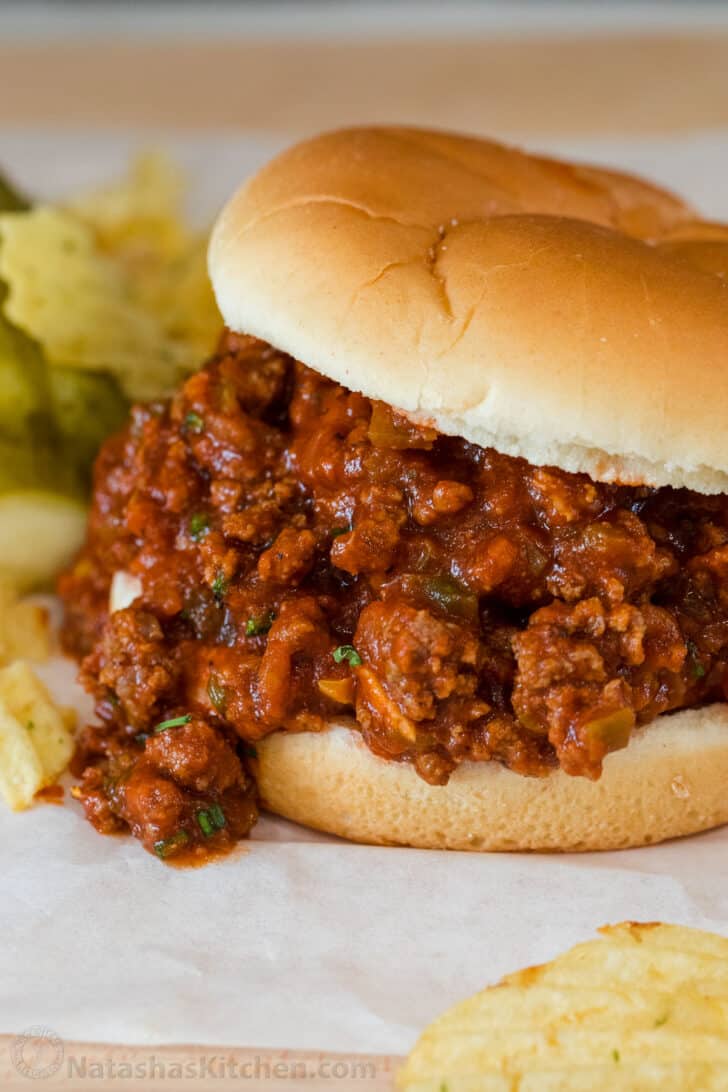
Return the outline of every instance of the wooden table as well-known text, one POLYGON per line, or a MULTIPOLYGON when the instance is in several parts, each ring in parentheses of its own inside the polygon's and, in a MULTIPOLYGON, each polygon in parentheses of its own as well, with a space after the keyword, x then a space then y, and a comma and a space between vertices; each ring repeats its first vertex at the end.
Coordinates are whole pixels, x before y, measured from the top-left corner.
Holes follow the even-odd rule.
MULTIPOLYGON (((712 33, 508 38, 370 41, 293 41, 280 40, 180 42, 0 42, 0 125, 144 125, 204 128, 224 126, 296 134, 353 122, 410 122, 502 136, 667 133, 728 124, 728 31, 712 33)), ((186 1047, 140 1048, 64 1043, 65 1059, 57 1073, 43 1080, 42 1087, 73 1092, 90 1087, 141 1092, 150 1088, 149 1068, 155 1058, 167 1076, 158 1085, 166 1091, 214 1086, 276 1089, 356 1089, 367 1092, 389 1089, 399 1058, 389 1057, 186 1047), (204 1081, 204 1060, 214 1056, 235 1062, 237 1077, 204 1081), (173 1076, 178 1064, 191 1064, 200 1075, 197 1080, 173 1076), (103 1079, 82 1077, 82 1067, 102 1066, 103 1079), (142 1075, 126 1079, 124 1064, 140 1064, 142 1075)), ((0 1038, 0 1087, 27 1090, 31 1084, 12 1064, 12 1037, 0 1038)))
POLYGON ((714 33, 550 38, 507 38, 483 40, 302 41, 268 40, 193 43, 69 42, 54 44, 0 41, 0 124, 145 124, 184 127, 234 126, 295 134, 353 122, 409 122, 497 135, 671 132, 728 123, 728 30, 714 33))
POLYGON ((207 1092, 212 1088, 262 1089, 266 1092, 289 1092, 293 1088, 314 1092, 391 1092, 395 1070, 403 1060, 394 1056, 284 1050, 278 1051, 220 1047, 135 1047, 77 1043, 55 1044, 49 1040, 29 1045, 20 1054, 15 1037, 0 1036, 0 1087, 6 1092, 26 1092, 34 1086, 65 1092, 88 1092, 89 1088, 126 1092, 148 1092, 153 1087, 163 1092, 207 1092), (22 1072, 26 1060, 30 1061, 37 1077, 22 1072))

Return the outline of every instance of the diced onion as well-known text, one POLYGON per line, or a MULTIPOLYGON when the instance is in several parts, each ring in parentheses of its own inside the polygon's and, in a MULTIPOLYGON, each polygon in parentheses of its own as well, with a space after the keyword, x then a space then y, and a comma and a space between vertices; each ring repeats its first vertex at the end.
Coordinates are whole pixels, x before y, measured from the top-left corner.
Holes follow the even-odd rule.
POLYGON ((116 571, 112 577, 109 600, 109 612, 113 613, 126 609, 142 594, 142 584, 138 577, 123 571, 116 571))
POLYGON ((350 676, 349 678, 336 678, 320 679, 318 682, 318 688, 325 696, 332 700, 342 704, 353 704, 355 695, 355 680, 350 676))

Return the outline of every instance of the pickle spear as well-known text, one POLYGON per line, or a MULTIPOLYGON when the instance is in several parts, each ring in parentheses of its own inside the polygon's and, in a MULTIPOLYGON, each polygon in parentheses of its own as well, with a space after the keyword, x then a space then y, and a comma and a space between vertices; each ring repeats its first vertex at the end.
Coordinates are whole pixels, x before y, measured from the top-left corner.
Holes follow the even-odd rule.
POLYGON ((55 366, 47 369, 47 373, 53 417, 65 455, 77 469, 79 479, 84 487, 90 486, 92 463, 103 441, 122 426, 127 416, 128 404, 113 376, 66 367, 55 366))

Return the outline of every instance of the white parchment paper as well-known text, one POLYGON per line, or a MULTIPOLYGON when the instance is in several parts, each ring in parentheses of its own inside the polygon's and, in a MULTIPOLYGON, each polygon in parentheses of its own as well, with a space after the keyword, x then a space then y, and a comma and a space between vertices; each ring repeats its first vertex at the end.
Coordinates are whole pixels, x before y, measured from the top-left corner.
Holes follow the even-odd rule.
MULTIPOLYGON (((403 1053, 434 1014, 510 970, 551 957, 608 921, 661 919, 728 933, 728 829, 644 850, 584 855, 481 855, 353 846, 271 819, 262 819, 250 842, 228 858, 198 871, 165 868, 130 839, 98 837, 70 799, 63 808, 45 804, 19 816, 0 810, 0 1032, 16 1032, 32 1024, 47 1024, 64 1038, 129 1043, 198 1043, 403 1053)), ((710 216, 728 216, 728 138, 723 132, 641 142, 540 142, 542 146, 636 168, 684 191, 710 216)), ((60 192, 120 169, 132 147, 160 142, 160 135, 0 134, 0 160, 34 191, 60 192)), ((163 140, 189 166, 197 180, 197 211, 209 215, 239 178, 281 144, 279 138, 221 136, 163 140)), ((89 707, 74 688, 71 664, 52 663, 43 673, 60 698, 89 707)))

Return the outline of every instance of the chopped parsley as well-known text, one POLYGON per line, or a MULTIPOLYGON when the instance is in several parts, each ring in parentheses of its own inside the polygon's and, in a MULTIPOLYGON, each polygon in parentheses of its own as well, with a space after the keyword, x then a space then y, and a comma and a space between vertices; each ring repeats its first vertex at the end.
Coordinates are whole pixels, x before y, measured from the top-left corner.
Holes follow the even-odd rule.
POLYGON ((242 743, 242 750, 246 757, 253 758, 257 758, 258 754, 256 747, 248 742, 243 740, 242 743))
POLYGON ((245 628, 245 636, 259 636, 268 633, 275 619, 275 613, 270 611, 265 614, 257 617, 252 617, 247 620, 245 628))
POLYGON ((362 661, 361 657, 353 645, 340 645, 333 651, 332 655, 335 663, 340 664, 345 661, 349 663, 350 666, 355 667, 361 665, 362 661))
POLYGON ((189 835, 185 830, 180 830, 175 834, 168 838, 154 843, 154 851, 159 858, 164 859, 172 855, 189 841, 189 835))
POLYGON ((227 692, 226 688, 212 672, 209 676, 207 686, 207 693, 211 703, 218 713, 224 713, 227 699, 227 692))
POLYGON ((331 529, 331 533, 332 537, 338 537, 342 535, 350 533, 353 529, 352 525, 345 526, 336 526, 331 529))
POLYGON ((191 516, 188 525, 189 536, 195 541, 199 541, 209 531, 209 516, 205 513, 196 513, 191 516))
POLYGON ((619 1063, 621 1058, 620 1052, 616 1049, 612 1049, 612 1057, 615 1063, 619 1063))
POLYGON ((193 411, 189 411, 184 419, 183 426, 183 430, 188 433, 200 434, 204 428, 204 420, 199 414, 193 411))
POLYGON ((229 586, 229 583, 222 571, 219 571, 216 576, 212 584, 211 589, 216 600, 219 605, 224 598, 229 586))
POLYGON ((655 1028, 660 1027, 667 1023, 669 1017, 669 1013, 665 1013, 657 1018, 654 1025, 655 1028))
POLYGON ((226 826, 226 817, 221 807, 217 804, 213 804, 208 809, 197 811, 196 818, 200 829, 205 837, 210 837, 226 826))
POLYGON ((158 724, 154 729, 154 734, 158 734, 173 728, 188 724, 192 719, 192 714, 186 714, 166 720, 158 724))
POLYGON ((149 734, 145 732, 142 732, 135 735, 134 738, 137 743, 144 745, 149 737, 149 734))

